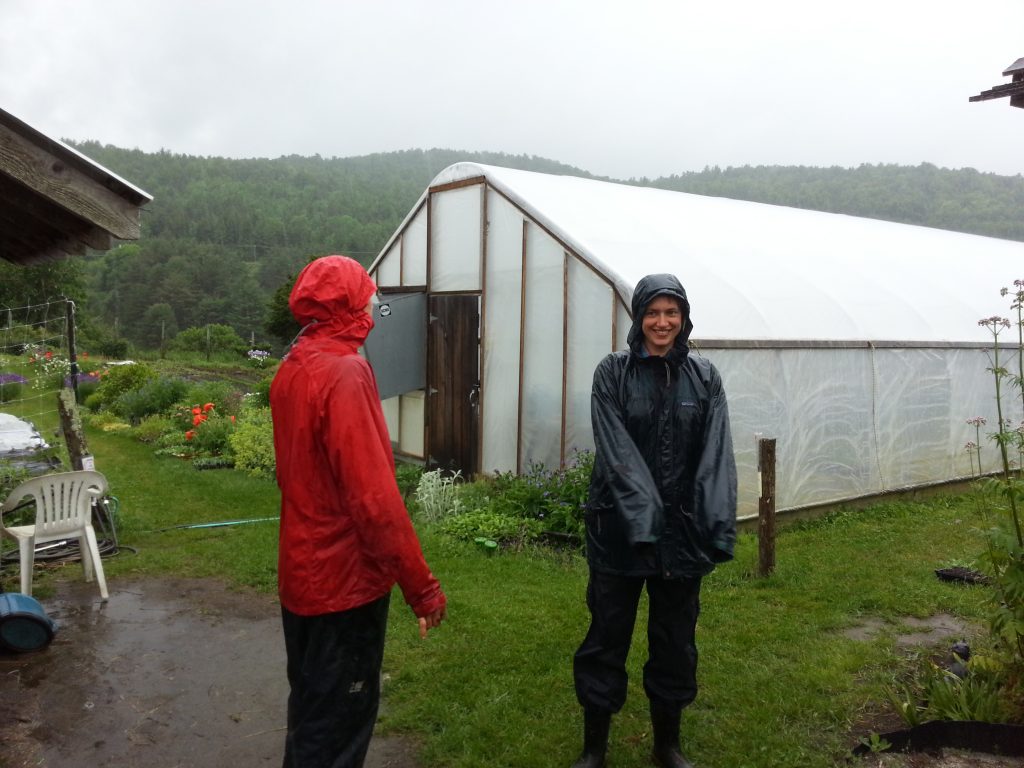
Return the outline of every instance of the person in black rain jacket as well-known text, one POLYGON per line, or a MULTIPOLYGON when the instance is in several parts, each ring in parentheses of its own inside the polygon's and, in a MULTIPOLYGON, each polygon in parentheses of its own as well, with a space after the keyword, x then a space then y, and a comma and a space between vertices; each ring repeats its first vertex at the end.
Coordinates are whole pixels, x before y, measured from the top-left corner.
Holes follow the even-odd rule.
POLYGON ((732 559, 735 538, 736 473, 726 400, 719 373, 706 359, 689 354, 688 340, 693 327, 685 289, 674 275, 658 274, 646 276, 636 286, 632 300, 633 323, 627 338, 629 349, 605 356, 594 373, 591 408, 596 452, 586 513, 586 547, 590 576, 586 596, 592 624, 573 661, 577 697, 584 710, 584 750, 573 768, 599 768, 604 765, 611 717, 623 707, 627 686, 626 662, 642 589, 646 586, 649 598, 648 634, 649 656, 643 670, 644 689, 649 699, 654 736, 653 762, 671 768, 690 767, 679 748, 680 713, 697 696, 695 635, 701 579, 719 563, 732 559))

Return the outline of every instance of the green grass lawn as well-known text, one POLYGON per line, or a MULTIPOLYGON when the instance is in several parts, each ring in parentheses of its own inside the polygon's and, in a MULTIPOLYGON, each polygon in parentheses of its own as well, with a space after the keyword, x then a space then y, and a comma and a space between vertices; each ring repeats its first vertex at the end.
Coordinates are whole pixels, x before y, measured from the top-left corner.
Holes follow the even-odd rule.
MULTIPOLYGON (((776 573, 768 579, 756 578, 757 540, 742 534, 735 559, 705 580, 698 634, 701 693, 683 717, 684 751, 697 766, 796 768, 840 765, 859 735, 856 724, 886 707, 884 686, 914 664, 914 654, 896 647, 894 629, 866 642, 847 639, 842 632, 867 617, 881 617, 897 626, 901 618, 947 612, 982 625, 984 589, 939 582, 933 570, 949 563, 970 561, 980 545, 973 533, 974 509, 968 497, 943 497, 915 503, 891 503, 785 527, 779 534, 776 573)), ((421 745, 424 767, 569 766, 579 751, 582 719, 573 691, 570 659, 586 628, 586 564, 580 555, 533 550, 489 554, 423 529, 421 537, 427 558, 449 596, 449 621, 420 642, 412 614, 396 592, 386 657, 381 730, 413 736, 421 745)), ((174 529, 180 525, 277 516, 279 494, 273 482, 255 480, 232 470, 195 471, 190 462, 153 455, 150 448, 124 435, 89 430, 89 445, 120 504, 119 542, 132 550, 104 562, 109 583, 133 575, 215 577, 243 589, 275 590, 277 523, 263 522, 220 528, 174 529)), ((616 768, 649 766, 650 732, 640 671, 645 658, 645 624, 639 621, 629 665, 631 691, 624 711, 614 719, 609 759, 616 768)), ((40 595, 62 574, 47 573, 39 576, 40 595)), ((66 578, 80 578, 76 568, 66 578)))

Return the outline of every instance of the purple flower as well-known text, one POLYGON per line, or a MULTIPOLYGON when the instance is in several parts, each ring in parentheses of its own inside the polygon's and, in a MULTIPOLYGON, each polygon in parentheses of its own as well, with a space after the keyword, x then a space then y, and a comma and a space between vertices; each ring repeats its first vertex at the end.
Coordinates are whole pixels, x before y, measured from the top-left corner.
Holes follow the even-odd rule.
POLYGON ((28 379, 20 375, 13 373, 0 373, 0 386, 8 384, 28 384, 28 379))
MULTIPOLYGON (((81 372, 75 375, 78 385, 89 384, 98 384, 100 380, 99 377, 92 373, 87 373, 81 372)), ((66 388, 72 388, 72 377, 70 376, 65 377, 63 386, 66 388)))

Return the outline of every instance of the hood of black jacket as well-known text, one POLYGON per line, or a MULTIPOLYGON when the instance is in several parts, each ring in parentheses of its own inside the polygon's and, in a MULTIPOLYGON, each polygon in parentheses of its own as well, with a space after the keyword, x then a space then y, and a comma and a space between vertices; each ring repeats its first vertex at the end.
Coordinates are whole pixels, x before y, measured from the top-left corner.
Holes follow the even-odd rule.
POLYGON ((634 354, 641 355, 644 341, 642 324, 645 312, 649 304, 659 296, 667 296, 677 299, 680 303, 684 318, 682 327, 668 356, 683 359, 688 353, 688 341, 693 329, 690 306, 685 290, 679 280, 673 274, 652 274, 641 279, 634 289, 631 306, 633 319, 627 338, 628 347, 634 354))

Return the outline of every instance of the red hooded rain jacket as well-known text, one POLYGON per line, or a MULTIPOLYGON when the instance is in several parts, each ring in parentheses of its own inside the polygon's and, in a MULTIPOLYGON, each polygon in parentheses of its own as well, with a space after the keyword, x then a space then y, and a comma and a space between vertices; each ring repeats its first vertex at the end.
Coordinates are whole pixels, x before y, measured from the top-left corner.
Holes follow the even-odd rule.
POLYGON ((372 328, 373 320, 363 311, 376 289, 363 267, 345 256, 328 256, 312 262, 299 274, 290 296, 290 309, 305 330, 282 363, 272 383, 270 395, 278 482, 282 494, 279 557, 279 594, 282 605, 294 614, 310 616, 351 609, 385 596, 396 582, 418 618, 445 607, 445 596, 426 563, 396 483, 391 445, 371 367, 356 351, 372 328))

